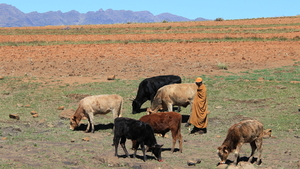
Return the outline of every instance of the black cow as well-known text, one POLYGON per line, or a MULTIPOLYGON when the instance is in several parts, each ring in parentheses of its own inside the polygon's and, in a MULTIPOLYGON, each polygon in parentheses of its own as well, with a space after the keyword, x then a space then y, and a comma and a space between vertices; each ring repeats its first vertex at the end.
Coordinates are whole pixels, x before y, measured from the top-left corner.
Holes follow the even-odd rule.
POLYGON ((133 100, 132 105, 132 114, 135 114, 140 112, 140 109, 143 103, 144 103, 148 100, 152 101, 158 89, 165 85, 177 83, 181 83, 182 79, 178 76, 172 75, 163 75, 161 76, 157 76, 149 78, 144 79, 139 85, 138 91, 135 99, 133 100))
POLYGON ((119 117, 114 120, 114 133, 113 144, 115 147, 115 156, 118 156, 118 146, 119 142, 124 151, 127 157, 129 156, 128 152, 125 146, 126 138, 131 139, 134 143, 134 148, 133 146, 134 152, 133 156, 135 159, 136 155, 136 152, 140 144, 143 152, 144 161, 148 160, 147 159, 145 154, 148 149, 152 151, 153 155, 154 154, 158 161, 162 162, 161 155, 161 147, 164 145, 158 145, 155 138, 153 128, 148 124, 141 121, 129 118, 119 117), (144 148, 146 144, 147 148, 144 148))

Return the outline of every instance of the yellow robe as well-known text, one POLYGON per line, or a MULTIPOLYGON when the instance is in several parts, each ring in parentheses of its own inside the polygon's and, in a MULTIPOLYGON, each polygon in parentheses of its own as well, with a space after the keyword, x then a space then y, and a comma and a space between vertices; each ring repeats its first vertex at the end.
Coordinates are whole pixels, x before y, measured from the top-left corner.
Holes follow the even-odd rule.
POLYGON ((208 121, 207 114, 209 113, 207 109, 207 96, 206 92, 207 90, 205 85, 203 83, 202 85, 198 87, 197 92, 194 98, 193 103, 192 112, 190 116, 190 123, 194 125, 195 127, 200 128, 206 128, 208 123, 208 121))

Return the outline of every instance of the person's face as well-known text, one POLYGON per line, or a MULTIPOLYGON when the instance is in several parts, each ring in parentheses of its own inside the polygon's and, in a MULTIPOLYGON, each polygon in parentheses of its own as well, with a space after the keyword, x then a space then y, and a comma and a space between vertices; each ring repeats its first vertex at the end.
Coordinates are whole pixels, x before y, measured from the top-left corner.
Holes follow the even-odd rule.
POLYGON ((198 86, 201 86, 202 82, 196 82, 197 87, 198 86))

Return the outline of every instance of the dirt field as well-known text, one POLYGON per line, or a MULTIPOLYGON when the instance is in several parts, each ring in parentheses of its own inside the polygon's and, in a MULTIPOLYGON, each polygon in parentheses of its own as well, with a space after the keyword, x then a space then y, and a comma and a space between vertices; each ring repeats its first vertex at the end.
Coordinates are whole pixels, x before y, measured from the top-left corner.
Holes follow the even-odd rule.
MULTIPOLYGON (((196 76, 204 74, 224 74, 224 70, 220 70, 217 65, 220 63, 228 65, 228 71, 237 73, 241 71, 286 66, 291 65, 298 60, 300 51, 299 47, 300 41, 268 41, 264 42, 228 42, 206 43, 190 43, 186 42, 178 43, 170 43, 104 44, 80 45, 20 46, 0 46, 0 65, 1 63, 0 75, 5 76, 22 76, 26 75, 40 77, 54 77, 72 82, 77 81, 89 81, 96 78, 102 80, 106 80, 107 76, 114 75, 119 79, 127 79, 142 78, 164 74, 176 74, 182 76, 196 76)), ((19 41, 23 42, 45 40, 43 41, 86 40, 93 41, 107 39, 111 39, 128 40, 166 38, 185 39, 187 40, 200 37, 244 37, 246 34, 228 34, 224 33, 198 34, 186 34, 157 34, 103 35, 93 35, 80 37, 80 35, 52 35, 28 35, 24 36, 14 35, 2 35, 1 41, 19 41)), ((300 17, 294 18, 281 18, 249 20, 214 22, 216 21, 177 23, 168 23, 174 27, 182 25, 187 26, 204 25, 206 26, 218 24, 229 25, 243 25, 279 24, 300 23, 300 17)), ((264 33, 246 36, 271 37, 281 37, 280 36, 293 38, 299 36, 299 32, 294 32, 281 35, 264 33)), ((131 24, 123 25, 109 25, 113 27, 133 27, 146 27, 147 24, 131 24)), ((296 29, 298 26, 284 26, 281 28, 292 29, 296 29)), ((149 26, 163 26, 161 22, 149 26)), ((104 25, 98 27, 109 27, 104 25)), ((40 27, 45 29, 50 27, 40 27)))
MULTIPOLYGON (((191 77, 205 75, 226 75, 234 73, 240 74, 243 71, 251 71, 259 69, 274 68, 285 66, 291 66, 300 61, 300 41, 274 41, 254 42, 250 41, 240 42, 187 42, 178 43, 174 42, 162 43, 121 43, 117 44, 63 45, 35 46, 0 46, 0 76, 19 76, 42 77, 50 81, 54 78, 58 80, 62 83, 87 83, 97 81, 107 81, 107 76, 116 75, 116 79, 139 79, 158 75, 169 74, 179 75, 183 77, 191 77), (218 64, 224 64, 228 66, 228 70, 219 69, 218 64)), ((75 35, 67 35, 63 36, 55 35, 28 35, 24 36, 14 35, 0 35, 0 42, 59 41, 63 41, 67 40, 74 41, 88 40, 92 41, 103 40, 120 40, 173 39, 183 39, 187 40, 195 38, 204 38, 208 37, 212 38, 237 37, 261 37, 265 38, 278 37, 294 38, 300 36, 299 32, 277 34, 270 33, 260 34, 232 34, 228 33, 204 34, 144 34, 108 35, 91 35, 87 36, 75 35)), ((300 17, 293 18, 278 18, 232 21, 214 22, 216 21, 181 23, 169 23, 173 27, 182 25, 187 26, 188 24, 193 25, 248 25, 300 23, 300 17)), ((15 153, 10 156, 21 163, 30 164, 33 168, 42 166, 35 159, 39 157, 29 158, 30 155, 35 153, 30 148, 20 147, 20 152, 27 152, 29 156, 15 153)), ((49 165, 63 159, 66 166, 77 166, 76 162, 65 159, 52 152, 53 157, 53 161, 48 162, 49 165)), ((119 160, 112 158, 94 157, 91 163, 97 163, 101 161, 107 164, 112 163, 112 167, 119 160)), ((121 25, 99 25, 99 27, 146 27, 148 24, 123 24, 121 25)), ((47 149, 56 146, 66 146, 66 149, 71 148, 59 143, 50 143, 42 148, 34 150, 46 153, 47 149)), ((83 147, 80 143, 75 144, 85 151, 93 152, 93 147, 83 147)), ((203 154, 216 159, 216 155, 209 152, 203 154)), ((280 155, 275 155, 275 159, 274 163, 280 163, 280 155)), ((154 168, 158 165, 146 162, 149 164, 145 168, 154 168)), ((9 152, 11 148, 1 147, 3 152, 9 152)), ((171 143, 169 139, 167 140, 159 139, 167 145, 171 143)), ((162 26, 160 22, 149 26, 157 27, 162 26)), ((7 132, 19 132, 14 129, 7 128, 7 132)), ((138 168, 141 164, 135 163, 130 166, 138 168)), ((168 155, 165 160, 171 160, 175 157, 168 155)), ((177 158, 185 158, 185 154, 180 154, 177 158)), ((290 29, 290 27, 283 26, 279 29, 290 29)), ((211 123, 218 123, 218 119, 212 120, 211 123)), ((267 144, 271 145, 274 140, 270 140, 267 144)), ((10 155, 6 156, 1 157, 7 160, 10 155)), ((299 29, 300 26, 294 26, 293 29, 299 29)), ((96 136, 91 136, 91 139, 97 139, 96 136)), ((45 29, 50 27, 42 27, 38 29, 45 29)), ((164 168, 171 168, 169 164, 164 168)), ((293 159, 300 157, 288 157, 293 159)), ((194 168, 187 166, 183 168, 194 168)), ((293 144, 298 141, 293 140, 293 144)), ((186 148, 196 148, 192 146, 186 148)), ((69 168, 79 168, 83 166, 69 168)), ((123 165, 119 163, 115 165, 123 165)))

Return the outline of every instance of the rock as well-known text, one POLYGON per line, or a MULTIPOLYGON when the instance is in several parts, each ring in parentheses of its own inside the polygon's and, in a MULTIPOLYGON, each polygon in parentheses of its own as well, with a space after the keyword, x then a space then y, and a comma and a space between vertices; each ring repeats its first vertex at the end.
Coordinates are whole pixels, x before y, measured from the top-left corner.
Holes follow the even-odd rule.
POLYGON ((84 137, 86 138, 82 138, 82 141, 89 141, 91 139, 88 137, 84 137))
POLYGON ((115 75, 112 75, 108 77, 107 80, 115 80, 115 75))
POLYGON ((20 118, 18 114, 9 114, 9 117, 13 119, 20 120, 20 118))
POLYGON ((290 81, 290 83, 296 84, 300 83, 300 81, 290 81))
POLYGON ((258 81, 262 81, 266 80, 262 77, 258 78, 258 81))
POLYGON ((61 106, 56 109, 58 110, 64 110, 65 107, 63 106, 61 106))
POLYGON ((62 111, 59 115, 60 119, 65 119, 69 120, 71 116, 73 116, 75 112, 75 110, 73 109, 66 109, 62 111))
POLYGON ((16 107, 23 107, 23 104, 17 104, 16 107))
POLYGON ((24 105, 25 108, 28 108, 32 106, 29 104, 24 105))
POLYGON ((32 117, 35 118, 39 117, 39 115, 37 114, 33 114, 32 117))
POLYGON ((197 164, 201 163, 201 160, 199 159, 190 159, 192 160, 188 160, 187 163, 188 166, 195 166, 197 164))
POLYGON ((38 114, 36 111, 30 111, 30 114, 33 115, 38 114))

